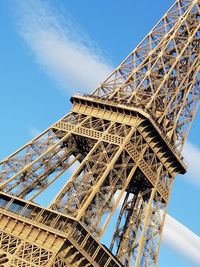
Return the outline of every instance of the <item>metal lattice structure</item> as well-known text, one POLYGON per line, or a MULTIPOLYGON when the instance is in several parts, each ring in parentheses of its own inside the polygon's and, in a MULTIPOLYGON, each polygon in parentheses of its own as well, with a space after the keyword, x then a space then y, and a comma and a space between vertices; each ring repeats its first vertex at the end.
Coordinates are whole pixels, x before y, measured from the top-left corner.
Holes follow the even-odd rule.
POLYGON ((129 266, 156 266, 158 257, 162 231, 174 177, 179 173, 185 173, 187 167, 181 154, 182 149, 199 104, 200 94, 199 78, 200 44, 200 0, 178 0, 136 48, 102 84, 91 95, 76 95, 70 99, 74 106, 69 113, 27 144, 1 162, 0 227, 0 253, 5 253, 9 261, 3 266, 48 266, 60 267, 69 266, 106 267, 129 266), (66 176, 66 181, 63 186, 52 199, 47 208, 36 204, 37 197, 43 194, 58 178, 66 176), (111 220, 113 225, 112 239, 109 250, 99 242, 111 220), (117 220, 112 220, 117 214, 117 220))

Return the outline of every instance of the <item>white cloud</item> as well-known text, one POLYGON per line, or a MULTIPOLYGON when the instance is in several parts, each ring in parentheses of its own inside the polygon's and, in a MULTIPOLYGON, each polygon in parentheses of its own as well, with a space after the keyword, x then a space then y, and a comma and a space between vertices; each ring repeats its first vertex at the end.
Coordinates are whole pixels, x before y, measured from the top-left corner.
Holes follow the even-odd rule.
POLYGON ((200 161, 200 148, 190 142, 186 142, 183 153, 185 158, 188 163, 188 167, 187 174, 185 174, 186 181, 190 182, 196 185, 200 186, 200 175, 199 171, 200 161))
POLYGON ((200 266, 200 237, 198 236, 182 224, 169 215, 167 215, 166 218, 163 233, 163 242, 171 248, 176 251, 183 256, 187 258, 189 258, 187 259, 194 264, 191 266, 200 266))
POLYGON ((39 129, 33 126, 32 126, 28 128, 28 131, 32 139, 33 138, 34 138, 40 134, 41 132, 39 129))
POLYGON ((112 69, 109 63, 102 55, 101 51, 81 30, 72 19, 69 14, 65 13, 60 9, 55 9, 48 1, 36 0, 17 0, 14 5, 15 7, 16 21, 19 32, 35 54, 37 60, 42 67, 52 76, 58 81, 62 83, 62 87, 70 89, 70 93, 74 92, 78 90, 89 92, 96 87, 99 83, 103 81, 112 69))

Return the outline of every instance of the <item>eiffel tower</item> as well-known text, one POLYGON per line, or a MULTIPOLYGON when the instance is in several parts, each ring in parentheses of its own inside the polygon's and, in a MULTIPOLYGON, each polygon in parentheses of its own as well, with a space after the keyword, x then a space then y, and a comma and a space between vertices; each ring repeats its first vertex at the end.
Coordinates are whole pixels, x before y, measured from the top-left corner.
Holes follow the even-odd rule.
POLYGON ((199 64, 200 58, 200 0, 178 0, 134 50, 93 93, 86 95, 75 94, 71 99, 73 106, 70 112, 34 139, 0 162, 0 182, 1 186, 0 197, 0 253, 6 257, 4 266, 19 267, 34 267, 38 266, 55 267, 101 267, 156 266, 158 258, 162 232, 174 177, 186 172, 187 166, 181 153, 191 125, 199 104, 200 94, 199 64), (48 207, 37 204, 37 197, 42 195, 51 186, 62 178, 66 179, 65 183, 52 198, 48 207), (110 221, 112 225, 111 241, 109 249, 100 242, 110 221))

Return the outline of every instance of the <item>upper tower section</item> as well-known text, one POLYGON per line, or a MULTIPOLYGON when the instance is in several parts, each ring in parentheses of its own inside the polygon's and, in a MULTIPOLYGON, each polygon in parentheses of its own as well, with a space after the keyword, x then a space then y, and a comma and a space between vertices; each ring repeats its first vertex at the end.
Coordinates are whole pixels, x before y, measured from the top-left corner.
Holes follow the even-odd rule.
POLYGON ((176 149, 177 151, 181 151, 199 103, 200 91, 199 80, 200 42, 200 0, 178 0, 143 40, 113 72, 90 96, 94 98, 99 98, 103 101, 126 105, 128 107, 138 108, 148 113, 153 121, 161 129, 163 133, 176 149))

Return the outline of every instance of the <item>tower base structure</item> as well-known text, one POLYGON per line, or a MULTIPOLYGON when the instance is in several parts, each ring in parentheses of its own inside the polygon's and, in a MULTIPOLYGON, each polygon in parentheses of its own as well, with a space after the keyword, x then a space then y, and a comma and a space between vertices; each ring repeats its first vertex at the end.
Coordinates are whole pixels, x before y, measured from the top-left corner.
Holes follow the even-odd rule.
POLYGON ((53 137, 58 136, 53 144, 51 135, 42 139, 39 144, 40 137, 35 139, 25 147, 26 154, 22 157, 20 151, 7 159, 3 163, 3 175, 8 177, 2 185, 2 191, 0 195, 0 219, 1 242, 0 253, 6 253, 9 260, 5 265, 14 267, 51 266, 62 267, 66 266, 87 267, 109 267, 128 266, 130 255, 138 255, 134 259, 136 266, 147 266, 141 262, 151 262, 155 266, 157 259, 163 223, 173 179, 176 174, 185 172, 186 167, 181 157, 174 149, 153 118, 143 110, 88 96, 75 95, 72 99, 74 105, 71 113, 50 127, 53 137), (34 198, 28 198, 30 190, 37 187, 41 193, 52 182, 46 178, 59 167, 62 173, 70 164, 64 163, 69 155, 68 151, 73 151, 75 160, 80 155, 80 163, 79 169, 51 202, 48 209, 34 203, 34 198), (113 239, 109 250, 99 241, 120 201, 123 192, 126 196, 118 221, 113 229, 113 239), (30 158, 30 147, 40 149, 39 158, 30 158), (21 166, 22 159, 27 163, 10 178, 9 171, 16 170, 16 166, 21 166), (76 140, 76 146, 68 147, 72 143, 62 142, 66 137, 70 136, 72 140, 76 140), (81 153, 85 146, 88 155, 84 157, 81 153), (56 161, 49 170, 49 162, 53 162, 52 157, 56 161), (91 123, 100 122, 104 127, 91 123), (105 222, 98 223, 107 215, 105 222), (105 150, 110 143, 112 149, 105 150), (78 122, 84 117, 85 123, 78 122), (20 188, 17 192, 13 184, 20 188), (121 195, 115 200, 118 191, 121 195), (75 192, 71 191, 73 187, 77 187, 75 192), (90 185, 90 188, 86 190, 85 185, 90 185), (155 249, 150 252, 149 247, 153 247, 155 249), (42 171, 37 171, 42 165, 42 171), (50 148, 45 144, 51 143, 50 148), (61 153, 63 148, 67 151, 61 153), (106 131, 106 125, 110 125, 106 131), (59 139, 60 134, 63 139, 59 139))
POLYGON ((30 202, 24 201, 20 199, 4 193, 0 193, 0 200, 0 253, 6 253, 7 257, 9 261, 3 265, 6 267, 36 267, 40 266, 51 267, 70 267, 74 266, 79 267, 98 267, 102 266, 107 267, 120 267, 122 266, 113 254, 104 246, 97 241, 87 230, 81 223, 70 217, 40 206, 30 202))

